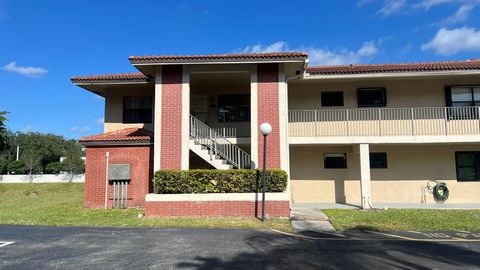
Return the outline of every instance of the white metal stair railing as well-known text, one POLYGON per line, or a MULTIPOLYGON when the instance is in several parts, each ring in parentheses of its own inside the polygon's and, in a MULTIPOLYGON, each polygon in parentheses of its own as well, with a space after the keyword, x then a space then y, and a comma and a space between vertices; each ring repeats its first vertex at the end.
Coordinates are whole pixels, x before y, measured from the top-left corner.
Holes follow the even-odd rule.
POLYGON ((209 150, 210 158, 218 156, 235 167, 241 169, 246 169, 251 167, 251 158, 249 154, 236 145, 232 143, 226 138, 195 117, 190 114, 190 138, 194 140, 198 144, 205 146, 209 150))

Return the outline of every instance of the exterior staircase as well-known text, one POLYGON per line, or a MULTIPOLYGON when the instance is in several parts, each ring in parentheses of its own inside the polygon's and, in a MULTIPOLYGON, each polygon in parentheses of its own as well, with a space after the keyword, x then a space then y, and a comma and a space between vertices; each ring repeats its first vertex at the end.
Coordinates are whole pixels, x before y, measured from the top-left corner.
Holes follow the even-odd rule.
POLYGON ((190 115, 190 150, 196 154, 217 169, 247 169, 251 167, 251 158, 249 154, 236 145, 232 143, 224 136, 220 134, 210 127, 192 115, 190 115))

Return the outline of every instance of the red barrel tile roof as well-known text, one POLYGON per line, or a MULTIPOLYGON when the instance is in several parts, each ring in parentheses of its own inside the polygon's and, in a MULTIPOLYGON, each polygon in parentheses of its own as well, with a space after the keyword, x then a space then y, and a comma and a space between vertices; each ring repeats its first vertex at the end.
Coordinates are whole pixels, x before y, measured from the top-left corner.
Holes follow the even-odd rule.
POLYGON ((151 131, 141 128, 130 128, 126 129, 118 130, 101 134, 84 137, 80 138, 80 143, 84 143, 107 142, 153 142, 153 134, 151 131))
POLYGON ((233 62, 241 60, 274 60, 297 59, 305 59, 309 56, 303 52, 273 52, 271 53, 262 53, 240 54, 221 54, 199 55, 162 55, 140 56, 130 56, 129 59, 133 64, 139 63, 158 62, 163 62, 180 63, 196 61, 200 62, 217 61, 229 61, 233 62))
POLYGON ((72 77, 71 80, 74 83, 79 83, 100 82, 105 82, 128 81, 133 81, 144 82, 148 81, 148 77, 143 74, 144 73, 139 72, 135 72, 133 73, 110 74, 97 75, 89 76, 82 76, 72 77))
POLYGON ((379 73, 415 72, 444 71, 469 70, 480 70, 480 59, 472 59, 474 60, 439 62, 426 62, 410 63, 388 64, 356 64, 348 65, 326 66, 313 66, 307 68, 307 73, 314 75, 333 75, 356 74, 379 73))

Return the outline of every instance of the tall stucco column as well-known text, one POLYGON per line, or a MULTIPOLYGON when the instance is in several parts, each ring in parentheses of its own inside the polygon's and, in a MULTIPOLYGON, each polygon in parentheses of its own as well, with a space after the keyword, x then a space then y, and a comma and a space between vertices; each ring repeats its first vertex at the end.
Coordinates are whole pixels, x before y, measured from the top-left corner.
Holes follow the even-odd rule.
POLYGON ((363 209, 370 209, 372 204, 371 195, 371 187, 370 164, 370 159, 369 144, 359 144, 360 163, 361 183, 361 205, 363 209))
MULTIPOLYGON (((185 102, 183 99, 184 95, 183 91, 190 88, 185 86, 185 77, 181 65, 168 65, 157 69, 155 79, 155 107, 154 162, 154 170, 171 169, 181 169, 188 165, 188 160, 186 163, 184 159, 185 148, 189 145, 184 143, 184 134, 189 132, 185 128, 186 125, 183 120, 185 112, 183 106, 185 102)), ((185 121, 189 121, 187 116, 185 121)))
POLYGON ((279 85, 279 113, 280 147, 280 168, 286 171, 288 176, 287 188, 286 191, 290 193, 291 189, 290 182, 290 157, 289 153, 288 130, 288 87, 286 73, 285 69, 286 65, 283 63, 279 65, 278 81, 279 85))
POLYGON ((254 168, 258 168, 258 137, 257 135, 259 126, 258 125, 258 114, 257 116, 258 107, 257 103, 258 99, 257 78, 257 65, 252 63, 251 68, 251 81, 250 85, 251 91, 251 105, 250 103, 251 111, 251 132, 250 130, 251 138, 251 158, 252 164, 254 168))
POLYGON ((182 137, 181 170, 189 170, 189 155, 190 147, 189 149, 190 133, 190 74, 188 65, 183 67, 182 82, 182 137))
POLYGON ((155 81, 154 104, 154 149, 153 166, 154 172, 160 170, 161 161, 160 157, 161 145, 161 116, 162 106, 161 108, 162 102, 162 66, 157 66, 155 74, 155 81))

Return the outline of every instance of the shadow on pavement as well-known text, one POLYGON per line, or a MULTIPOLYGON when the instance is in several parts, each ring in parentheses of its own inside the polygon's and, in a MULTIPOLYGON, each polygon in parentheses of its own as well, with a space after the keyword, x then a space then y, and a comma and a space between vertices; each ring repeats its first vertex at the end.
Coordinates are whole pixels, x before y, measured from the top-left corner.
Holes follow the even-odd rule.
MULTIPOLYGON (((333 235, 310 232, 304 235, 331 239, 307 239, 299 237, 268 233, 260 233, 244 238, 245 243, 255 252, 241 253, 231 258, 223 258, 223 256, 207 257, 199 256, 193 261, 183 262, 176 265, 180 268, 201 269, 349 269, 353 268, 357 270, 366 269, 430 269, 434 268, 445 269, 476 269, 480 267, 480 255, 478 243, 426 242, 396 240, 392 239, 386 240, 379 239, 378 234, 361 231, 362 239, 357 240, 341 238, 333 235)), ((346 232, 346 235, 358 235, 358 232, 346 232)))

